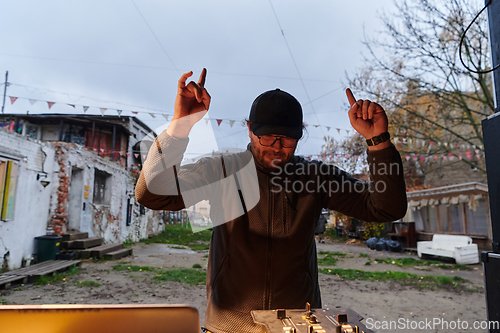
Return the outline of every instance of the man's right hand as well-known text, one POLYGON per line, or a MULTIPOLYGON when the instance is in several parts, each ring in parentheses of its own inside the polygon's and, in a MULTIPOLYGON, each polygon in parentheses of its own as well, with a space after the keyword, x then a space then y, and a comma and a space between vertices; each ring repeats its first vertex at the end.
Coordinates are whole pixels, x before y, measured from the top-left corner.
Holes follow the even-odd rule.
POLYGON ((174 108, 174 115, 171 123, 167 131, 169 135, 181 138, 188 136, 189 132, 194 124, 201 120, 208 110, 210 104, 211 98, 204 86, 207 72, 205 68, 202 71, 198 82, 190 81, 186 86, 186 81, 193 73, 192 71, 182 75, 178 82, 178 90, 174 108))

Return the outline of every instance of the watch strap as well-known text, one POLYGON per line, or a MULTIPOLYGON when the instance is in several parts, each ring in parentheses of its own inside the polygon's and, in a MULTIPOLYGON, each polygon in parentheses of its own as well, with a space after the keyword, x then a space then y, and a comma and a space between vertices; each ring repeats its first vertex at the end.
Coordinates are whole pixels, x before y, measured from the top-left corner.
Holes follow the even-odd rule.
POLYGON ((390 139, 390 135, 389 132, 384 132, 384 133, 366 140, 368 146, 372 146, 377 145, 390 139))

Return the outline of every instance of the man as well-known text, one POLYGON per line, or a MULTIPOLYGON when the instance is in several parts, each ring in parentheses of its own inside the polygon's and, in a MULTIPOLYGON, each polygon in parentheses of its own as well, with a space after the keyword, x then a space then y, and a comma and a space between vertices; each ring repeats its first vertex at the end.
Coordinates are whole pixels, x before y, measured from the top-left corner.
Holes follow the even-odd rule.
POLYGON ((202 118, 209 108, 211 98, 204 86, 207 72, 204 68, 198 82, 185 82, 192 72, 182 75, 179 81, 174 116, 167 130, 160 134, 151 148, 136 187, 136 197, 141 204, 153 209, 178 210, 204 199, 210 200, 212 221, 214 225, 210 247, 207 275, 207 308, 204 325, 210 332, 260 332, 261 328, 253 322, 250 312, 255 309, 304 308, 307 301, 314 308, 321 308, 321 304, 314 233, 322 208, 328 208, 365 221, 383 222, 397 220, 405 215, 407 206, 405 187, 400 156, 388 138, 388 121, 384 110, 378 104, 365 100, 356 101, 350 90, 346 91, 350 105, 349 118, 354 129, 369 141, 368 159, 372 180, 371 185, 357 180, 335 167, 318 161, 307 161, 293 154, 302 135, 302 110, 298 101, 291 95, 278 89, 266 92, 257 97, 251 108, 248 125, 250 142, 247 152, 201 159, 193 164, 179 167, 192 126, 202 118))

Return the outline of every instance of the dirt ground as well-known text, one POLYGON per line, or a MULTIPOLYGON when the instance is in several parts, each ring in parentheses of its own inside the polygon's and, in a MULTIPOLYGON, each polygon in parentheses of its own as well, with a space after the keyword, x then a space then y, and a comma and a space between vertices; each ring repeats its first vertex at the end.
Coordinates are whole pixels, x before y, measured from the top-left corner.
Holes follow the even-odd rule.
MULTIPOLYGON (((394 265, 384 264, 374 264, 373 259, 382 258, 417 257, 410 254, 372 251, 364 245, 351 245, 326 241, 326 244, 318 244, 318 251, 328 251, 351 252, 351 256, 337 261, 336 268, 350 268, 368 271, 401 271, 424 275, 459 276, 469 281, 466 285, 467 289, 461 291, 447 290, 422 290, 392 282, 346 281, 337 276, 320 274, 319 278, 324 308, 351 308, 364 317, 364 324, 371 323, 371 328, 376 332, 487 332, 487 329, 473 329, 475 321, 486 321, 486 308, 482 268, 480 264, 472 265, 472 271, 457 271, 435 268, 400 268, 394 265), (391 321, 398 322, 397 329, 387 329, 383 326, 391 321), (459 329, 446 329, 444 321, 450 325, 460 325, 459 329), (410 325, 421 325, 421 329, 410 329, 410 325), (361 253, 368 254, 371 258, 359 257, 361 253), (438 323, 434 326, 429 326, 428 321, 438 323), (370 266, 364 264, 369 260, 373 261, 370 266)), ((192 268, 194 264, 200 264, 204 270, 207 265, 206 251, 195 252, 188 249, 180 249, 173 245, 137 243, 133 245, 134 255, 117 261, 98 262, 86 261, 82 264, 79 275, 69 276, 63 281, 48 285, 40 286, 29 284, 21 286, 17 285, 7 290, 0 290, 0 302, 8 305, 25 304, 187 304, 196 307, 199 311, 201 324, 203 323, 206 304, 206 286, 192 286, 178 282, 158 282, 152 279, 155 273, 140 271, 134 272, 113 270, 113 265, 124 264, 155 267, 165 269, 192 268), (82 286, 81 281, 96 281, 101 286, 82 286)))

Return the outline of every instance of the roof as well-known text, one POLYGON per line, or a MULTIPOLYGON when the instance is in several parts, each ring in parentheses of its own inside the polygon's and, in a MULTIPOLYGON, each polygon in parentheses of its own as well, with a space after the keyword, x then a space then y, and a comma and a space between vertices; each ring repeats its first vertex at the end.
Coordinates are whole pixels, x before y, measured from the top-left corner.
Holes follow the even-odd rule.
POLYGON ((91 115, 69 114, 32 114, 34 115, 26 114, 1 114, 0 119, 14 117, 20 119, 26 120, 32 123, 45 124, 59 124, 61 120, 78 124, 85 126, 90 126, 94 122, 107 126, 120 125, 128 131, 127 127, 119 123, 120 119, 124 123, 129 122, 132 120, 142 126, 148 132, 154 132, 149 127, 136 117, 132 116, 107 116, 91 115))
POLYGON ((488 194, 488 187, 486 184, 475 182, 471 182, 469 183, 465 183, 428 189, 409 192, 407 194, 408 199, 417 200, 427 198, 435 197, 456 196, 469 193, 488 194))
POLYGON ((486 184, 475 182, 468 183, 465 183, 422 190, 410 192, 407 193, 408 204, 409 208, 414 209, 417 207, 434 206, 441 204, 445 205, 450 204, 468 203, 470 209, 475 210, 478 204, 478 201, 488 195, 488 187, 486 184))

